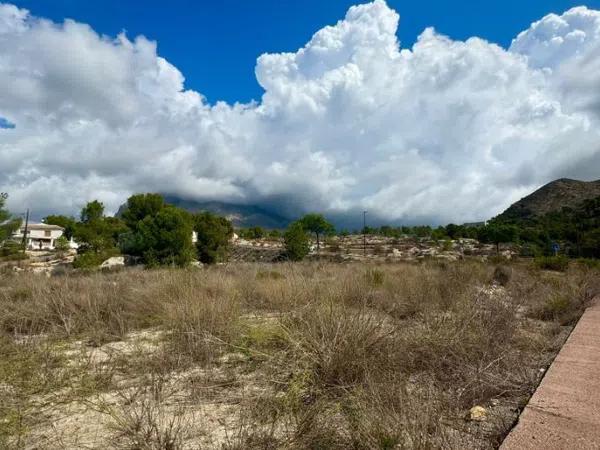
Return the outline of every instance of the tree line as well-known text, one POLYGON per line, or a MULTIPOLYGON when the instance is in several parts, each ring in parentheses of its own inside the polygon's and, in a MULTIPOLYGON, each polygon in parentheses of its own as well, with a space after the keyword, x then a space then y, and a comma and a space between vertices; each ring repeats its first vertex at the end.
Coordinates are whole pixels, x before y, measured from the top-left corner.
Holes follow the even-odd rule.
MULTIPOLYGON (((225 261, 228 257, 234 229, 229 219, 207 212, 192 213, 167 203, 160 194, 135 194, 129 198, 121 214, 117 217, 106 216, 103 204, 96 200, 86 203, 78 219, 62 215, 51 215, 44 218, 45 223, 58 225, 64 228, 66 239, 75 238, 79 245, 75 266, 80 267, 97 266, 112 255, 125 254, 135 257, 148 266, 171 265, 184 266, 196 259, 207 264, 225 261)), ((450 224, 443 226, 395 226, 366 227, 361 230, 355 230, 354 234, 364 233, 394 238, 410 237, 431 239, 436 241, 469 238, 495 245, 498 252, 501 243, 518 243, 524 256, 551 255, 556 249, 556 244, 560 244, 561 253, 574 257, 600 258, 600 197, 585 202, 578 208, 567 208, 532 219, 500 216, 480 226, 450 224)), ((324 237, 336 234, 335 228, 322 214, 310 213, 290 224, 285 231, 264 229, 258 226, 236 230, 240 237, 246 239, 283 239, 287 258, 291 260, 302 260, 311 250, 311 234, 314 238, 318 252, 324 237)), ((0 197, 0 245, 20 226, 20 220, 11 216, 5 208, 6 194, 0 197)), ((346 229, 336 232, 342 236, 351 234, 346 229)), ((65 240, 58 245, 65 246, 65 240)))
POLYGON ((106 216, 104 205, 96 200, 90 202, 82 209, 79 219, 61 215, 52 215, 45 218, 45 223, 58 225, 64 228, 66 237, 73 238, 79 244, 78 255, 73 264, 77 267, 90 267, 99 265, 108 258, 120 254, 124 254, 136 257, 145 265, 151 267, 163 265, 185 266, 197 259, 204 263, 210 264, 225 260, 229 249, 229 242, 233 234, 233 226, 227 219, 208 212, 191 213, 175 206, 167 204, 160 194, 147 193, 134 195, 129 198, 122 213, 119 217, 106 216))

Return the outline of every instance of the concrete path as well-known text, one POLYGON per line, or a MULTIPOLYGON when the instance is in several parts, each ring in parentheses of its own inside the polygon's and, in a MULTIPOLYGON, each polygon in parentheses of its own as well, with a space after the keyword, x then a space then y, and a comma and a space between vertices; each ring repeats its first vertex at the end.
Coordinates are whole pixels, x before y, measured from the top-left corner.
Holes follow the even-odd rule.
POLYGON ((587 309, 545 375, 541 383, 521 415, 517 425, 508 436, 500 448, 502 450, 514 450, 541 449, 545 450, 572 449, 577 450, 600 449, 600 303, 596 302, 594 306, 587 309))

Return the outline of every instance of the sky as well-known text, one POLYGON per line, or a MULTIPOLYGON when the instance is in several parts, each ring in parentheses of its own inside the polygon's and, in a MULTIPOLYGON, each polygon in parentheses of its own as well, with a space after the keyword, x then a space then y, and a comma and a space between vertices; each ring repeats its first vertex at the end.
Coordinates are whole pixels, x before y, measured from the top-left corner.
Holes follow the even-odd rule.
POLYGON ((408 2, 376 0, 370 3, 336 1, 270 2, 136 2, 55 0, 0 3, 0 191, 10 193, 8 207, 17 212, 29 207, 39 216, 50 213, 75 214, 88 200, 101 199, 112 213, 132 193, 158 191, 191 199, 257 205, 292 218, 314 210, 340 221, 368 209, 371 220, 381 223, 458 223, 489 218, 538 187, 557 178, 597 179, 600 167, 600 0, 581 5, 569 1, 485 2, 408 2))
MULTIPOLYGON (((171 0, 167 2, 155 0, 143 1, 101 0, 84 1, 78 0, 24 0, 12 2, 17 6, 30 10, 32 14, 61 22, 66 18, 89 24, 99 33, 114 36, 125 30, 130 37, 141 35, 158 42, 158 52, 184 74, 186 88, 202 92, 211 103, 221 100, 231 103, 258 100, 264 91, 257 82, 254 72, 257 57, 264 53, 293 51, 303 46, 315 32, 324 26, 336 23, 357 0, 223 0, 215 1, 171 0)), ((424 29, 433 26, 438 31, 454 39, 466 39, 472 36, 478 36, 509 48, 512 39, 534 21, 551 12, 560 13, 582 3, 577 0, 508 0, 502 1, 460 0, 434 0, 422 1, 390 0, 387 4, 400 13, 402 17, 397 36, 404 47, 411 47, 424 29)), ((600 0, 587 0, 586 6, 600 10, 600 0)))

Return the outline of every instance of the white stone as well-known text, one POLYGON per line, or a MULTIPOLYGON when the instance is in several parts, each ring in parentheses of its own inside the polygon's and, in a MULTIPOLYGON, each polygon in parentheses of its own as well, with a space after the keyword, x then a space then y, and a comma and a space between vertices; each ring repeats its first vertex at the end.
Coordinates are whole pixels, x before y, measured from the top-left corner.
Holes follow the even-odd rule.
POLYGON ((113 257, 109 258, 103 262, 100 266, 100 268, 111 268, 116 267, 125 266, 125 258, 122 256, 115 256, 117 257, 113 257))

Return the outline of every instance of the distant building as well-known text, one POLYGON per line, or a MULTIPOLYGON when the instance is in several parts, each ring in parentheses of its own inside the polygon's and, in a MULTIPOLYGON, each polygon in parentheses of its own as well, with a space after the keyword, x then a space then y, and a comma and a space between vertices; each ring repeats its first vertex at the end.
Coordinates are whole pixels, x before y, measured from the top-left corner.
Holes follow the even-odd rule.
MULTIPOLYGON (((55 246, 56 240, 62 236, 65 229, 59 226, 40 223, 29 223, 27 227, 26 248, 32 250, 54 250, 55 246)), ((14 240, 21 242, 23 239, 25 231, 25 226, 23 223, 21 226, 12 236, 14 240)))

